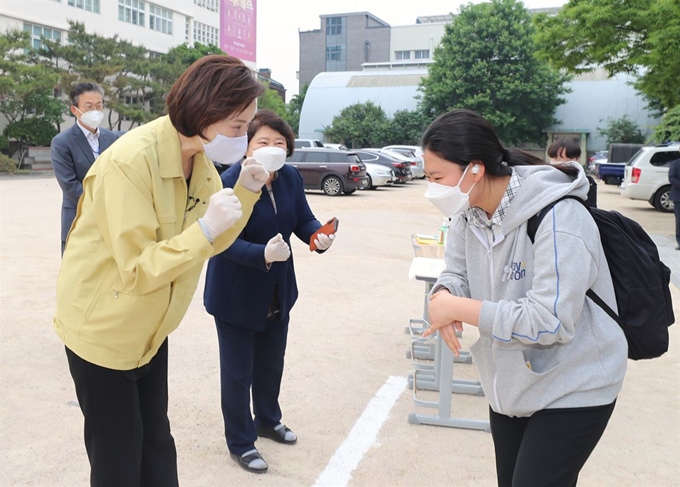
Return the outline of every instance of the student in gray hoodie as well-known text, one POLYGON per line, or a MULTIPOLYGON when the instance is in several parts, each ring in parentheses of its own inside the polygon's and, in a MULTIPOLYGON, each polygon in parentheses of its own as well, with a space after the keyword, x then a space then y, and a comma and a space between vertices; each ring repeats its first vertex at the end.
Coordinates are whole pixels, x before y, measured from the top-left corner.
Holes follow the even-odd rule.
POLYGON ((613 285, 596 224, 582 204, 572 199, 557 203, 540 224, 533 245, 527 235, 527 221, 548 204, 568 194, 586 200, 589 184, 578 163, 552 166, 523 151, 504 149, 489 121, 468 110, 452 110, 434 121, 423 136, 425 171, 430 183, 426 196, 451 220, 445 255, 446 268, 432 290, 429 307, 431 327, 426 336, 437 331, 457 356, 460 346, 455 334, 465 323, 479 328, 480 339, 470 346, 490 408, 490 422, 495 451, 499 487, 576 486, 578 474, 603 434, 621 388, 627 364, 627 344, 621 328, 596 304, 585 296, 587 289, 593 289, 612 309, 617 310, 613 285))

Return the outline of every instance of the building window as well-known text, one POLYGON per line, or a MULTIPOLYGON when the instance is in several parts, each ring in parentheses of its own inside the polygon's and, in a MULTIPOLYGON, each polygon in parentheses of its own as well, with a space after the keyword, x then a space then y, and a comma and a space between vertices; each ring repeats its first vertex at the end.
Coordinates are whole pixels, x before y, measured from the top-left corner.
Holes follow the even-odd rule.
POLYGON ((194 0, 194 4, 200 7, 202 7, 214 12, 218 12, 218 0, 194 0))
POLYGON ((189 17, 185 17, 185 42, 188 44, 191 38, 191 20, 189 17))
POLYGON ((395 54, 396 60, 409 60, 410 58, 410 51, 395 51, 395 54))
POLYGON ((330 17, 326 19, 326 35, 328 36, 341 35, 342 33, 343 17, 330 17))
POLYGON ((68 0, 68 5, 91 12, 96 13, 100 13, 100 0, 68 0))
POLYGON ((414 53, 415 54, 414 58, 417 59, 429 59, 429 49, 425 49, 427 50, 415 50, 414 53))
POLYGON ((118 19, 121 21, 144 27, 145 25, 145 2, 138 0, 118 0, 118 19))
POLYGON ((172 25, 173 13, 171 10, 165 9, 150 3, 149 16, 149 28, 166 34, 172 35, 172 25))
POLYGON ((29 33, 31 37, 31 45, 35 50, 44 47, 42 40, 45 39, 58 42, 61 41, 61 31, 59 30, 34 24, 24 23, 23 30, 29 33))
POLYGON ((219 46, 219 29, 199 22, 194 21, 193 38, 194 42, 198 42, 204 45, 212 45, 219 46))
POLYGON ((326 60, 329 61, 341 61, 341 52, 342 54, 341 46, 328 46, 326 49, 326 60))

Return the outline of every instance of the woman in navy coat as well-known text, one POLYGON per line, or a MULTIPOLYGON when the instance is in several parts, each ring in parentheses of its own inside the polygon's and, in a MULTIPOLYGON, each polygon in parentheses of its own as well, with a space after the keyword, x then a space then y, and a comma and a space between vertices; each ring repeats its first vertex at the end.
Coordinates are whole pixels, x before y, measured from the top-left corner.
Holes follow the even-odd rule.
MULTIPOLYGON (((283 444, 295 444, 297 436, 281 422, 282 415, 278 400, 283 369, 290 312, 298 296, 293 260, 290 250, 290 238, 293 233, 306 244, 321 225, 309 208, 303 188, 303 180, 296 168, 284 164, 285 158, 294 152, 294 134, 289 125, 271 110, 260 110, 247 129, 249 145, 246 155, 257 158, 271 174, 259 200, 254 207, 252 215, 240 236, 226 251, 210 259, 207 270, 204 300, 206 309, 215 319, 219 339, 222 407, 227 445, 232 458, 245 470, 256 473, 266 473, 268 466, 253 444, 258 437, 266 437, 283 444), (254 419, 250 410, 251 387, 254 419)), ((241 170, 240 162, 221 175, 224 188, 235 186, 241 170)), ((329 249, 333 236, 320 235, 316 240, 319 253, 329 249)))

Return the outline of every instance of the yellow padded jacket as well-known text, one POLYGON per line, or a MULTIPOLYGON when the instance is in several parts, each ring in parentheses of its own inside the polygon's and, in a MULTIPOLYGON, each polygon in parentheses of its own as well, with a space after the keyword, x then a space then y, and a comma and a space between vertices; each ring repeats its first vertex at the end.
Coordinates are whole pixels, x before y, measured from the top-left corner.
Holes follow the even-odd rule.
POLYGON ((188 189, 183 173, 179 134, 166 116, 126 133, 94 162, 83 182, 83 191, 68 239, 57 283, 57 308, 53 323, 56 332, 68 348, 85 360, 103 367, 119 370, 128 370, 145 365, 153 358, 168 335, 177 328, 187 310, 197 286, 204 261, 229 247, 243 230, 260 195, 237 184, 234 190, 242 204, 243 216, 236 224, 210 244, 196 221, 205 213, 211 195, 222 189, 222 183, 214 166, 202 152, 196 155, 188 189))

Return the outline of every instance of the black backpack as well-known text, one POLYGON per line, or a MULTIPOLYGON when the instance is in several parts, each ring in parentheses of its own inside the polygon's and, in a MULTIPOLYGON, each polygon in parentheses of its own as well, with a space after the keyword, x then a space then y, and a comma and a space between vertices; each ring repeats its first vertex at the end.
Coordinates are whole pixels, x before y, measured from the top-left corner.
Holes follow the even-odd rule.
MULTIPOLYGON (((601 242, 609 267, 614 287, 618 310, 618 315, 591 289, 585 294, 604 310, 622 328, 628 343, 628 358, 635 360, 659 357, 668 350, 669 342, 668 327, 674 323, 674 316, 669 286, 671 270, 661 262, 656 245, 638 223, 615 211, 609 211, 587 207, 599 230, 601 242)), ((583 204, 581 199, 571 196, 566 196, 552 203, 528 220, 527 233, 532 243, 541 221, 554 205, 565 199, 574 199, 583 204)))

